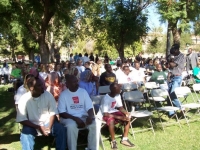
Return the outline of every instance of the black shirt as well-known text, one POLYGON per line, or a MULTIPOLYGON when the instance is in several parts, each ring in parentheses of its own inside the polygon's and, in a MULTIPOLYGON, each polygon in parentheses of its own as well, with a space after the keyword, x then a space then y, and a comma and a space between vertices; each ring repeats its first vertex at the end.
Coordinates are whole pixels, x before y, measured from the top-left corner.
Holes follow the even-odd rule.
POLYGON ((115 74, 111 72, 112 73, 105 72, 101 74, 100 79, 100 86, 104 86, 109 85, 115 82, 116 80, 116 75, 115 74))

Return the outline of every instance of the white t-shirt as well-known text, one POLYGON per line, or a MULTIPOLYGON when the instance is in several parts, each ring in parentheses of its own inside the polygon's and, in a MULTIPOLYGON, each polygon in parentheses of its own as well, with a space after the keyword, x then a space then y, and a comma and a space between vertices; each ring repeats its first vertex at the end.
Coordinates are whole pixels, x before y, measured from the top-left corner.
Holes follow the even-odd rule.
POLYGON ((18 108, 16 122, 21 122, 27 120, 37 125, 44 125, 48 124, 50 120, 49 120, 52 115, 58 114, 56 106, 56 102, 54 98, 50 92, 44 91, 44 93, 40 95, 41 96, 37 98, 33 98, 30 92, 28 92, 21 96, 21 97, 18 103, 18 108))
POLYGON ((121 74, 119 79, 118 82, 120 84, 130 83, 134 81, 132 73, 130 72, 127 76, 125 73, 121 74))
POLYGON ((103 98, 101 102, 100 108, 100 112, 99 110, 97 116, 100 118, 102 118, 104 113, 113 113, 118 111, 120 111, 116 109, 116 107, 120 107, 124 106, 122 104, 121 96, 120 95, 116 95, 114 98, 109 96, 107 93, 103 98))
POLYGON ((120 68, 115 72, 116 78, 119 84, 119 81, 121 77, 124 73, 120 68))
POLYGON ((138 69, 140 70, 132 69, 134 70, 130 73, 134 76, 133 77, 134 82, 139 82, 144 81, 145 73, 144 75, 144 70, 141 68, 138 69))
POLYGON ((82 118, 81 117, 84 115, 88 115, 87 111, 92 108, 93 108, 92 100, 90 98, 86 90, 81 88, 77 88, 79 89, 75 92, 72 92, 68 89, 64 90, 60 95, 58 102, 58 111, 59 113, 63 113, 65 112, 76 117, 82 118))
POLYGON ((24 85, 21 85, 17 90, 17 92, 14 97, 15 103, 15 104, 19 104, 18 103, 20 99, 23 94, 27 93, 27 91, 24 87, 24 85))
POLYGON ((78 68, 79 73, 81 73, 85 71, 85 67, 83 66, 76 66, 77 70, 78 68))

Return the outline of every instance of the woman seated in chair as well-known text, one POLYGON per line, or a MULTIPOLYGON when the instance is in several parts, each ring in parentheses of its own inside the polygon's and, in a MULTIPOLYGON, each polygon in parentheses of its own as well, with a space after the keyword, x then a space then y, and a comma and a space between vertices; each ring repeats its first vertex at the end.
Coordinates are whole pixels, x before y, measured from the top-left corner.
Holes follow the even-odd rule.
POLYGON ((86 70, 80 74, 80 76, 79 87, 85 89, 89 95, 90 96, 94 96, 98 95, 98 87, 99 85, 98 80, 99 82, 98 77, 95 77, 92 72, 91 70, 86 70))
POLYGON ((106 121, 107 126, 108 124, 110 134, 111 136, 111 148, 116 150, 117 148, 117 143, 115 139, 115 129, 114 131, 115 125, 116 123, 120 123, 124 124, 124 130, 123 137, 120 143, 126 146, 130 147, 134 147, 135 145, 131 143, 128 139, 128 134, 130 126, 130 113, 127 112, 123 107, 120 95, 121 89, 120 85, 116 83, 112 83, 110 86, 110 94, 106 94, 104 98, 102 100, 100 108, 101 111, 98 112, 97 116, 101 118, 102 116, 103 118, 103 120, 106 121), (119 109, 116 109, 117 108, 119 109))
POLYGON ((198 62, 197 65, 198 66, 193 69, 193 76, 195 80, 196 83, 200 83, 200 62, 198 62))

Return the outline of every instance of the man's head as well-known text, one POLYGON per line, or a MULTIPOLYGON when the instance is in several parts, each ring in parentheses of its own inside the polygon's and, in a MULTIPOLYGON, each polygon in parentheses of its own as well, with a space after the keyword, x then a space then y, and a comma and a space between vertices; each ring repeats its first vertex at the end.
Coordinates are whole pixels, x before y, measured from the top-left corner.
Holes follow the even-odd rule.
POLYGON ((111 73, 112 72, 112 68, 110 64, 105 64, 105 68, 106 72, 111 73))
POLYGON ((66 75, 65 77, 66 81, 66 85, 71 92, 76 92, 77 91, 79 87, 78 80, 76 77, 77 76, 71 75, 66 75))
POLYGON ((85 62, 84 67, 86 68, 90 68, 90 62, 85 62))
POLYGON ((178 56, 180 52, 179 50, 180 46, 179 44, 176 44, 172 45, 172 46, 170 50, 170 54, 176 56, 178 56))
POLYGON ((135 62, 134 65, 135 69, 138 70, 139 70, 140 66, 140 63, 139 62, 135 62))
POLYGON ((160 72, 161 70, 162 72, 162 68, 161 64, 156 64, 156 70, 160 72))
POLYGON ((110 89, 111 93, 115 95, 120 94, 121 90, 121 86, 117 83, 113 83, 110 85, 110 89))
POLYGON ((128 75, 130 72, 129 66, 123 66, 123 70, 126 75, 128 75))
POLYGON ((83 60, 79 59, 77 61, 77 66, 82 66, 82 61, 83 60))
POLYGON ((43 83, 42 82, 39 78, 32 77, 28 79, 27 80, 27 86, 30 91, 32 95, 32 97, 38 98, 36 97, 38 97, 43 93, 44 93, 43 83))
POLYGON ((192 48, 189 48, 188 50, 188 54, 191 54, 192 52, 192 48))

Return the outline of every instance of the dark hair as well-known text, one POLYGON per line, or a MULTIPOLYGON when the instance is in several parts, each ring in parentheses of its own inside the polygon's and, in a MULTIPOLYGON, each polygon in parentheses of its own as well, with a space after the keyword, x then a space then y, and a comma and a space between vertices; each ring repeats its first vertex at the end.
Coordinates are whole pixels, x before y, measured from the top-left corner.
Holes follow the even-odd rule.
POLYGON ((34 81, 37 79, 34 77, 29 78, 26 82, 26 86, 28 87, 29 90, 31 86, 32 88, 34 85, 34 81))
POLYGON ((175 50, 179 50, 180 49, 180 45, 178 44, 173 44, 170 50, 171 55, 173 53, 174 53, 175 50))

